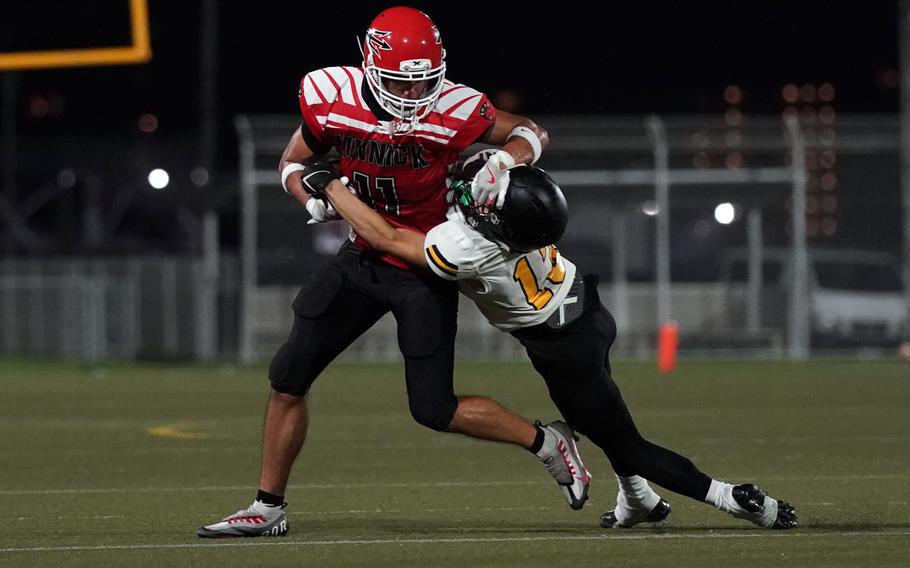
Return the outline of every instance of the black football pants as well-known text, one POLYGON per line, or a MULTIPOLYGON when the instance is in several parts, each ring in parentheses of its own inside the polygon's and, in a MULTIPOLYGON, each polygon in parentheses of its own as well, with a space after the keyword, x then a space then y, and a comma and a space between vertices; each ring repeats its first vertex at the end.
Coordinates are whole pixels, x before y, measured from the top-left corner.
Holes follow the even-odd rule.
POLYGON ((578 432, 584 435, 604 451, 618 476, 638 475, 671 491, 703 502, 712 481, 687 458, 644 439, 637 429, 611 373, 608 351, 616 338, 616 324, 611 314, 598 300, 595 280, 586 280, 586 310, 577 320, 561 330, 552 330, 544 324, 512 332, 525 347, 536 370, 544 377, 551 397, 567 422, 578 432))
POLYGON ((435 430, 447 430, 457 407, 453 384, 454 340, 456 335, 458 294, 455 283, 391 266, 360 250, 351 243, 346 243, 337 255, 317 266, 301 289, 293 304, 294 322, 289 338, 273 358, 268 373, 273 390, 303 397, 316 378, 330 362, 390 310, 396 319, 399 348, 404 356, 407 391, 411 414, 418 423, 435 430))

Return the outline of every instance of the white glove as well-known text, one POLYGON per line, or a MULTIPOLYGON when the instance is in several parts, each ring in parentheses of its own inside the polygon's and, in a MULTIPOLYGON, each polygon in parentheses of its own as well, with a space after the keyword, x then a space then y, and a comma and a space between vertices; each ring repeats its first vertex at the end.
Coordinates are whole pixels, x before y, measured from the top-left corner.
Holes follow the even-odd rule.
POLYGON ((472 181, 472 192, 476 204, 499 207, 503 205, 509 183, 509 174, 508 169, 515 166, 515 161, 511 154, 502 150, 498 150, 488 159, 484 167, 479 170, 472 181))
POLYGON ((326 205, 324 201, 319 198, 311 197, 305 204, 306 209, 312 218, 306 224, 315 224, 337 219, 342 218, 331 204, 326 205))
MULTIPOLYGON (((316 224, 328 221, 341 219, 342 217, 332 205, 326 197, 318 198, 311 193, 311 197, 306 203, 306 208, 311 217, 307 224, 316 224)), ((337 179, 353 194, 356 195, 356 191, 349 184, 349 178, 344 175, 337 179)), ((303 181, 304 187, 309 192, 306 181, 303 181)))

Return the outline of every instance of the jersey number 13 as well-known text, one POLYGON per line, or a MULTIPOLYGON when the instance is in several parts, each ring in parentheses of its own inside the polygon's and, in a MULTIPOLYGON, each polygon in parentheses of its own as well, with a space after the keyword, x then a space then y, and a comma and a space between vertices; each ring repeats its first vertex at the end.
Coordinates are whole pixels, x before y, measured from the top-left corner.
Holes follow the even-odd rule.
POLYGON ((552 299, 554 295, 552 289, 546 286, 547 281, 553 284, 561 284, 565 278, 565 269, 559 261, 559 252, 555 246, 551 245, 534 252, 528 253, 521 257, 516 264, 513 273, 513 278, 521 287, 528 304, 539 310, 543 309, 552 299), (532 267, 529 258, 533 259, 538 266, 538 270, 543 277, 544 270, 550 269, 543 278, 539 279, 532 267), (533 256, 540 254, 540 261, 533 256))

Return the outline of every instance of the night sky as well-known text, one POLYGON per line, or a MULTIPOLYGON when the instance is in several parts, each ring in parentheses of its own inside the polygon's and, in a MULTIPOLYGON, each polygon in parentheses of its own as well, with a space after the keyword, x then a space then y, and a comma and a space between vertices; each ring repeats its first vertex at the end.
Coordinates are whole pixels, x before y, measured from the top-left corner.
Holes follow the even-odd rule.
MULTIPOLYGON (((448 53, 448 77, 491 94, 510 89, 520 95, 518 111, 530 114, 561 113, 722 113, 723 88, 737 83, 745 89, 744 112, 780 112, 780 89, 786 82, 832 82, 838 90, 837 109, 842 112, 897 112, 897 1, 790 1, 662 2, 637 0, 605 3, 559 3, 569 8, 527 9, 524 2, 460 2, 413 2, 436 20, 448 53)), ((198 109, 199 3, 149 0, 154 58, 149 65, 22 72, 20 90, 25 128, 46 131, 110 132, 134 128, 139 113, 154 113, 160 120, 162 134, 195 128, 198 109), (36 96, 54 101, 52 112, 35 119, 28 111, 36 96)), ((219 2, 218 109, 222 127, 230 130, 230 117, 239 113, 295 113, 298 79, 310 69, 331 65, 360 63, 355 37, 362 34, 376 12, 392 4, 381 2, 219 2)), ((21 15, 2 24, 4 50, 49 46, 116 43, 126 38, 126 0, 72 3, 67 11, 52 8, 62 3, 43 0, 28 3, 21 15)))
MULTIPOLYGON (((447 77, 488 93, 495 103, 511 92, 514 111, 535 118, 548 114, 721 114, 727 107, 723 94, 726 86, 737 84, 743 91, 742 112, 775 115, 783 110, 782 86, 831 83, 838 94, 833 104, 839 114, 898 112, 898 1, 708 1, 670 2, 624 0, 607 3, 554 2, 549 9, 528 9, 529 2, 413 2, 436 20, 448 55, 447 77)), ((116 248, 129 241, 116 231, 130 231, 180 250, 190 237, 174 228, 177 208, 215 204, 223 216, 222 242, 235 243, 237 143, 232 120, 238 113, 296 115, 299 80, 305 73, 324 66, 361 64, 356 42, 375 15, 391 2, 219 2, 216 111, 218 117, 217 200, 191 190, 189 171, 198 161, 201 7, 198 1, 149 0, 152 62, 142 65, 22 71, 17 76, 18 196, 61 179, 58 172, 73 171, 77 181, 71 204, 46 208, 30 222, 57 235, 57 246, 81 250, 79 212, 86 181, 94 177, 104 206, 115 211, 125 190, 134 190, 131 205, 106 246, 116 248), (163 165, 175 175, 168 192, 143 192, 147 170, 163 165), (142 133, 142 115, 154 116, 154 128, 142 133), (58 210, 70 214, 62 230, 58 210)), ((127 0, 62 1, 32 0, 15 4, 0 21, 0 51, 122 45, 129 41, 127 0)), ((889 247, 900 243, 897 181, 876 192, 876 210, 895 213, 874 226, 891 226, 889 247)), ((839 233, 859 241, 878 239, 861 214, 856 215, 857 228, 839 233)), ((872 206, 863 179, 855 186, 857 203, 872 206)))

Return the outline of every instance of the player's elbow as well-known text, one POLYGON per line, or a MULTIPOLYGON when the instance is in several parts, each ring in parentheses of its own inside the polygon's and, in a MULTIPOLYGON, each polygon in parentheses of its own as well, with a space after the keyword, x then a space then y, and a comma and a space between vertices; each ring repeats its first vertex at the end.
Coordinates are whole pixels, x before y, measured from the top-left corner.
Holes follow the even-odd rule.
POLYGON ((407 261, 411 254, 411 247, 403 232, 395 229, 383 235, 383 245, 386 252, 407 261))
POLYGON ((537 133, 540 140, 542 149, 544 149, 548 146, 549 142, 549 137, 548 133, 545 129, 538 127, 538 131, 537 133))
POLYGON ((278 168, 280 172, 289 163, 309 163, 316 159, 317 155, 306 143, 303 138, 300 126, 291 136, 285 148, 279 161, 278 168))
POLYGON ((533 121, 529 119, 525 119, 526 123, 522 125, 530 129, 538 138, 540 142, 541 149, 545 149, 549 143, 549 136, 547 131, 542 127, 537 124, 533 121))
POLYGON ((376 248, 385 253, 393 254, 396 248, 396 241, 394 235, 384 235, 377 239, 374 244, 374 248, 376 248))
POLYGON ((359 235, 374 249, 382 253, 389 254, 393 254, 395 250, 395 231, 386 231, 381 228, 366 226, 359 227, 355 225, 355 232, 359 235))

